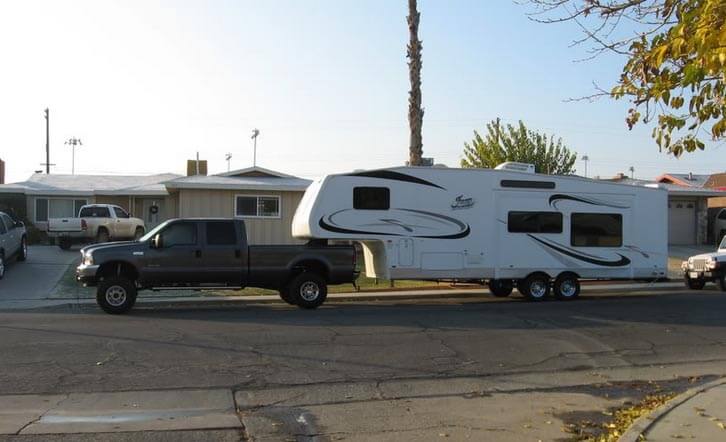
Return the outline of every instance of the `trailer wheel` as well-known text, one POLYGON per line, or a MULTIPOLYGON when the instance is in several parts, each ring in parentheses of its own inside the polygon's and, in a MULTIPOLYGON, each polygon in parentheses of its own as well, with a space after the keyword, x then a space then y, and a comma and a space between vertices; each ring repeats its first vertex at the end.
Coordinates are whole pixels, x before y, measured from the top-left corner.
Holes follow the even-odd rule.
POLYGON ((324 278, 312 272, 303 272, 298 275, 289 283, 287 288, 295 304, 304 309, 314 309, 323 304, 327 296, 327 284, 324 278))
POLYGON ((686 287, 692 290, 702 290, 706 284, 705 280, 701 279, 692 279, 687 276, 685 278, 685 283, 686 287))
POLYGON ((513 284, 511 280, 491 279, 488 283, 489 289, 492 294, 496 297, 508 297, 512 293, 513 289, 513 284))
POLYGON ((579 296, 580 290, 580 284, 576 275, 572 273, 563 273, 556 278, 553 287, 554 296, 559 300, 570 300, 575 299, 579 296))
POLYGON ((137 295, 137 290, 134 282, 124 277, 112 277, 102 280, 98 285, 96 298, 98 304, 103 311, 110 314, 122 314, 128 312, 134 306, 137 295))
POLYGON ((524 297, 528 300, 537 302, 546 300, 549 295, 550 289, 550 280, 549 276, 543 273, 533 273, 523 280, 518 288, 524 297))

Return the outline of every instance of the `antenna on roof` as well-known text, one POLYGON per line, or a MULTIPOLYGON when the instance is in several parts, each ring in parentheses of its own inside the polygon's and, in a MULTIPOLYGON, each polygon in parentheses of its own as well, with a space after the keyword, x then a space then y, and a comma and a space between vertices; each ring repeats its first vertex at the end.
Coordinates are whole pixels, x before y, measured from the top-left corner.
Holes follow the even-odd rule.
POLYGON ((72 137, 65 141, 64 145, 70 145, 72 148, 72 175, 75 175, 75 150, 76 146, 82 146, 82 143, 80 139, 72 137))
POLYGON ((232 157, 232 154, 230 153, 226 153, 225 156, 225 160, 227 161, 228 171, 229 173, 230 169, 230 161, 232 157))

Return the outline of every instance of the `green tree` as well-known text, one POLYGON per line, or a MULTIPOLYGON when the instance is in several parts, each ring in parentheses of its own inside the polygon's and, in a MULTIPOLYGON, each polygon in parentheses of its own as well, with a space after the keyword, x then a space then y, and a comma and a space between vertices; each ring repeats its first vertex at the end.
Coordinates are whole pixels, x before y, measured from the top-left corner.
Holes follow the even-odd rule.
POLYGON ((616 84, 609 90, 602 90, 591 97, 606 95, 617 99, 628 98, 633 105, 628 111, 626 123, 630 129, 639 122, 656 122, 652 135, 660 149, 680 157, 682 153, 705 149, 704 139, 710 137, 714 142, 726 138, 726 0, 529 0, 536 10, 532 17, 538 21, 547 23, 573 21, 583 30, 584 36, 575 43, 592 42, 592 58, 606 51, 623 56, 625 60, 623 70, 616 84))
POLYGON ((465 143, 461 167, 492 168, 506 161, 513 161, 534 164, 537 173, 555 174, 560 175, 571 174, 575 172, 574 165, 577 158, 577 154, 569 150, 563 143, 561 139, 528 129, 521 120, 516 126, 508 125, 502 126, 499 118, 487 124, 487 134, 483 137, 475 130, 473 141, 465 143))

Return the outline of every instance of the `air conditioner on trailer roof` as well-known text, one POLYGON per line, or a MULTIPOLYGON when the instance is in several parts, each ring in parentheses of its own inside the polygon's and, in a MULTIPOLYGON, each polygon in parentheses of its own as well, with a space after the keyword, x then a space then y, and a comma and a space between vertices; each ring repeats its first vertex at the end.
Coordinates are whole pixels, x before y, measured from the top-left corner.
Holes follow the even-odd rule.
POLYGON ((495 170, 505 170, 521 172, 530 173, 535 174, 535 167, 533 164, 517 162, 504 162, 495 167, 495 170))

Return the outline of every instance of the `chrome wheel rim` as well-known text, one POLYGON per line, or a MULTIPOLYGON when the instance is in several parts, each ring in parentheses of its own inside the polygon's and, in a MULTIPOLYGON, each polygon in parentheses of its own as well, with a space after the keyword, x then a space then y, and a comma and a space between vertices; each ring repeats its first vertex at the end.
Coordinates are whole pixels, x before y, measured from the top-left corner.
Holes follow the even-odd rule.
POLYGON ((303 300, 308 301, 315 301, 318 297, 320 293, 319 287, 316 283, 311 281, 307 281, 301 285, 300 290, 300 295, 303 300))
POLYGON ((115 307, 121 306, 125 303, 127 296, 126 291, 122 286, 115 285, 108 288, 105 293, 105 297, 108 304, 115 307))
POLYGON ((22 244, 22 247, 23 257, 27 257, 27 242, 24 240, 22 244))
POLYGON ((560 285, 560 294, 564 297, 571 297, 575 295, 576 291, 576 284, 571 280, 564 280, 560 285))
POLYGON ((530 293, 533 298, 541 298, 545 296, 547 287, 545 281, 534 281, 530 286, 530 293))

